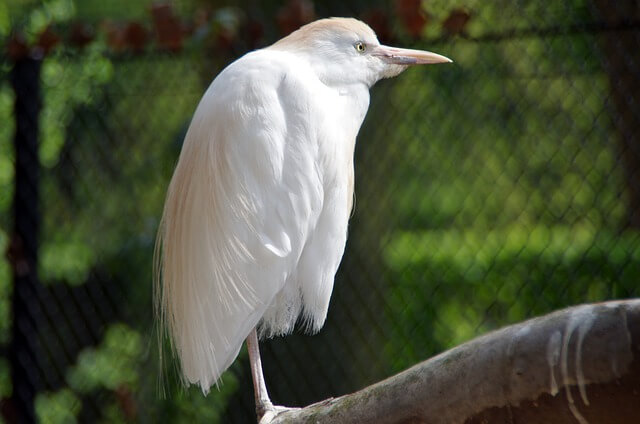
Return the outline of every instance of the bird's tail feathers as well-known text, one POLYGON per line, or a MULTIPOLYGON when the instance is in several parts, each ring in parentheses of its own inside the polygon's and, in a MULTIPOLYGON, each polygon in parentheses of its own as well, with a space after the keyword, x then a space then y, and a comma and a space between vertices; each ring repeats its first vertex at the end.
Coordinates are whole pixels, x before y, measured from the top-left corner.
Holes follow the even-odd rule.
POLYGON ((243 271, 243 264, 251 261, 251 255, 237 235, 243 231, 252 231, 245 226, 239 229, 239 222, 251 222, 245 218, 251 214, 249 201, 240 196, 231 196, 225 188, 234 183, 224 179, 225 166, 224 159, 215 154, 211 145, 199 151, 188 144, 188 134, 182 154, 168 190, 154 253, 154 305, 158 326, 158 336, 161 350, 164 337, 169 336, 171 349, 180 359, 181 374, 184 382, 199 384, 205 394, 236 357, 244 339, 257 323, 266 306, 262 305, 243 271))

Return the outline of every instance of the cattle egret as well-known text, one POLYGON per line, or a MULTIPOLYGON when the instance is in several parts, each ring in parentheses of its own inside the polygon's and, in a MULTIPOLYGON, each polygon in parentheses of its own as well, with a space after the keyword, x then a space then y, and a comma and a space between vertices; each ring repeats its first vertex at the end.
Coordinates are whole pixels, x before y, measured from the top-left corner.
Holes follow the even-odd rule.
POLYGON ((235 359, 246 338, 256 397, 257 418, 276 410, 268 398, 260 362, 257 338, 289 334, 299 320, 310 332, 317 332, 324 324, 334 280, 345 247, 348 221, 352 207, 354 174, 353 159, 356 137, 369 105, 369 88, 380 79, 396 76, 411 65, 451 62, 448 58, 431 52, 382 46, 371 28, 354 18, 322 19, 304 26, 269 47, 248 53, 228 66, 213 80, 194 113, 167 195, 157 243, 156 311, 172 340, 185 382, 198 384, 205 395, 235 359))

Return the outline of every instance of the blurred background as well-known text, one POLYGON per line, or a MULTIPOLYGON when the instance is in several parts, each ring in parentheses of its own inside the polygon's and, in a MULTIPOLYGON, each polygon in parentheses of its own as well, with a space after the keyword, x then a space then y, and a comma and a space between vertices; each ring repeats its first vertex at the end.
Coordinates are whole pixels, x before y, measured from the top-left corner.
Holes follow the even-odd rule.
POLYGON ((206 398, 195 388, 182 389, 170 364, 161 377, 151 295, 151 259, 162 203, 191 115, 208 84, 225 65, 251 49, 264 47, 308 21, 327 16, 354 16, 369 22, 384 43, 431 50, 452 58, 456 64, 411 69, 398 78, 381 82, 373 88, 371 106, 359 136, 356 152, 356 202, 347 249, 337 277, 327 323, 318 336, 295 335, 262 343, 266 381, 275 404, 298 406, 354 391, 490 330, 574 304, 640 296, 640 7, 637 1, 574 0, 559 2, 537 0, 251 1, 178 0, 161 2, 118 0, 0 1, 0 290, 0 422, 174 422, 241 423, 255 421, 250 375, 245 351, 206 398))

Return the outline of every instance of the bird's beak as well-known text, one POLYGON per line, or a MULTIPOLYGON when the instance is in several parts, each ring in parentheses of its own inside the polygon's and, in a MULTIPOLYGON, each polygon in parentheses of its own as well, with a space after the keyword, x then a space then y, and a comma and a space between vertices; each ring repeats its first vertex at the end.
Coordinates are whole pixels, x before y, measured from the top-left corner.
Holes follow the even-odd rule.
POLYGON ((442 63, 450 63, 454 61, 444 56, 432 52, 419 50, 397 48, 381 45, 376 47, 372 53, 372 55, 381 57, 386 63, 401 65, 416 65, 442 63))

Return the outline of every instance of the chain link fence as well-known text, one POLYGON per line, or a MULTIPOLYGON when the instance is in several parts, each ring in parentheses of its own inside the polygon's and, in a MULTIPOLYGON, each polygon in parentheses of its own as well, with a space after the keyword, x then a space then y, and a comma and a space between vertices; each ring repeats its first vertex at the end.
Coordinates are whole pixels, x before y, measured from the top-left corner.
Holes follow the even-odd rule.
POLYGON ((396 79, 381 81, 371 91, 371 106, 359 136, 356 151, 356 199, 347 248, 337 278, 326 325, 317 336, 295 335, 262 343, 265 377, 274 403, 297 406, 354 391, 487 331, 570 305, 640 295, 640 10, 635 2, 576 1, 551 3, 534 0, 507 1, 281 2, 243 2, 240 6, 195 0, 164 4, 57 0, 27 7, 12 2, 0 9, 0 33, 7 47, 0 70, 0 249, 8 253, 0 261, 0 393, 3 422, 21 422, 20 415, 44 422, 253 422, 255 418, 251 379, 245 351, 206 399, 195 388, 181 389, 171 365, 161 375, 152 316, 151 255, 164 197, 189 120, 206 87, 223 66, 250 49, 270 44, 288 29, 320 16, 357 16, 371 24, 384 42, 435 51, 454 59, 454 65, 410 69, 396 79), (12 17, 4 30, 2 13, 12 17))

